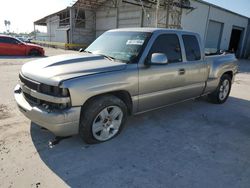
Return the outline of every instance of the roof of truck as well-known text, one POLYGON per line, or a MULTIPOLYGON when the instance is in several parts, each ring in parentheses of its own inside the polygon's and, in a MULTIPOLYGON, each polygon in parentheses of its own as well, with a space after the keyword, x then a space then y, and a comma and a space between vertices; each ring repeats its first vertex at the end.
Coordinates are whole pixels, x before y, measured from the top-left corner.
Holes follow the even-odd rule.
POLYGON ((139 28, 141 27, 137 27, 135 28, 123 28, 108 30, 110 31, 114 31, 112 32, 119 31, 124 31, 139 32, 148 32, 152 33, 161 31, 166 32, 178 32, 183 33, 196 34, 198 34, 190 31, 179 29, 174 29, 158 28, 143 27, 139 28))

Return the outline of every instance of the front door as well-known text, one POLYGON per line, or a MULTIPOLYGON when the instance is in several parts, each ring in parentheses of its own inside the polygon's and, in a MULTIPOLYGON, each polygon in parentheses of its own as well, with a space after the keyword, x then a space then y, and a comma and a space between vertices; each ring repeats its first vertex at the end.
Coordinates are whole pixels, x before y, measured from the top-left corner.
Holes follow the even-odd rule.
POLYGON ((175 34, 162 34, 157 37, 149 52, 148 57, 150 57, 154 53, 164 53, 167 55, 169 63, 164 65, 160 65, 142 66, 139 69, 139 112, 145 111, 178 102, 183 100, 192 98, 201 95, 202 92, 205 86, 206 75, 206 65, 201 65, 201 60, 197 61, 193 61, 187 62, 184 53, 182 52, 179 37, 175 34))
POLYGON ((26 47, 24 44, 17 40, 13 38, 9 37, 1 37, 0 43, 1 43, 0 51, 2 55, 25 55, 26 47))

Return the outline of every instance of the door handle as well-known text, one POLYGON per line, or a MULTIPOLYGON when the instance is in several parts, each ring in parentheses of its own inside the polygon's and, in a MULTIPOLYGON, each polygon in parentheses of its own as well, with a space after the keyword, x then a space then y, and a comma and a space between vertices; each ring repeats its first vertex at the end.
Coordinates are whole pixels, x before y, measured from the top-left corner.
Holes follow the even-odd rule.
POLYGON ((179 75, 184 75, 185 73, 185 69, 179 69, 179 75))

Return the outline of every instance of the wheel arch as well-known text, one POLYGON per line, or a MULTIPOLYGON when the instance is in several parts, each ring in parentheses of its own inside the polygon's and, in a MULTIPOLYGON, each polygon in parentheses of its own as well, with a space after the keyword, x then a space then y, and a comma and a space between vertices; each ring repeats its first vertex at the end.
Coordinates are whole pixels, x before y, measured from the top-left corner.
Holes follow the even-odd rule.
POLYGON ((30 48, 28 51, 28 55, 32 55, 33 54, 30 52, 35 51, 40 55, 42 55, 41 51, 39 49, 35 48, 30 48))
POLYGON ((222 75, 226 75, 230 76, 231 80, 233 79, 233 71, 228 71, 226 72, 225 72, 221 75, 224 76, 222 75))
POLYGON ((116 90, 118 91, 113 91, 100 94, 95 95, 87 99, 84 103, 81 108, 82 108, 82 111, 94 100, 99 97, 101 97, 107 95, 112 95, 118 98, 123 101, 125 105, 126 105, 128 110, 128 114, 131 115, 133 112, 133 105, 132 98, 129 92, 124 90, 116 90))

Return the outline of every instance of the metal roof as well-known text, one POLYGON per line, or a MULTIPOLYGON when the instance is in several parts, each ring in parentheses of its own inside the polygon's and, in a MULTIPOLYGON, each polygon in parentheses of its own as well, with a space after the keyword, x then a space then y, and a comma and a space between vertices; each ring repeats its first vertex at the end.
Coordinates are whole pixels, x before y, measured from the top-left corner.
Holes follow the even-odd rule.
POLYGON ((73 6, 74 7, 83 7, 87 9, 96 9, 98 8, 108 1, 109 0, 78 0, 78 2, 77 0, 73 6))
MULTIPOLYGON (((82 7, 82 8, 94 10, 97 9, 105 4, 106 2, 111 1, 115 7, 115 0, 78 0, 71 6, 74 7, 82 7)), ((156 2, 155 0, 122 0, 122 2, 129 2, 132 4, 137 5, 141 5, 141 2, 143 2, 144 6, 150 8, 157 3, 156 2)), ((222 10, 244 18, 248 18, 249 17, 245 16, 242 15, 229 10, 213 4, 207 2, 203 0, 194 0, 194 1, 202 3, 222 10)), ((67 8, 47 16, 34 22, 34 24, 38 25, 42 25, 46 26, 46 21, 48 18, 58 14, 69 9, 69 7, 67 7, 67 8)), ((188 5, 187 0, 181 0, 182 3, 178 3, 174 5, 184 8, 193 8, 189 6, 188 5)), ((167 2, 166 0, 165 4, 167 2)))

